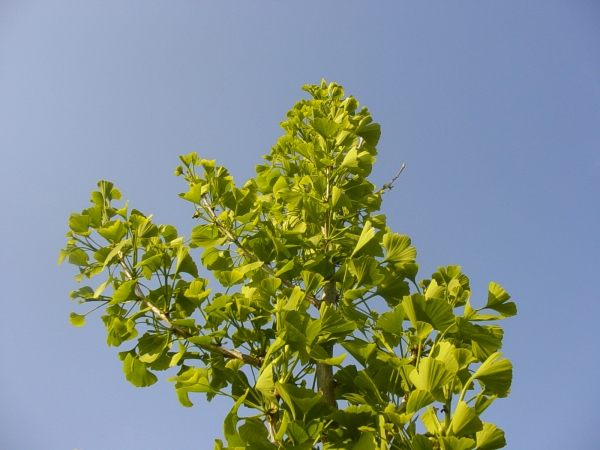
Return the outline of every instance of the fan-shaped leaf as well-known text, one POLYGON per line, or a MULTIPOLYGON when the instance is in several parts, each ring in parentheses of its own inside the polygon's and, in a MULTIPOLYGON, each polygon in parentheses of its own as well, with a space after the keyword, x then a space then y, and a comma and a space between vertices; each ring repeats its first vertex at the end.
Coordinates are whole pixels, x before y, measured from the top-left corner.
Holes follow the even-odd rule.
POLYGON ((376 230, 377 229, 373 228, 370 221, 366 221, 360 235, 357 243, 350 257, 354 257, 360 250, 363 247, 375 236, 376 230))
POLYGON ((406 407, 406 413, 414 413, 426 406, 434 402, 434 397, 427 391, 421 389, 417 389, 412 391, 408 400, 406 407))
POLYGON ((506 441, 505 437, 504 432, 493 424, 489 423, 483 423, 483 429, 476 434, 477 446, 477 450, 495 450, 506 446, 506 441))
POLYGON ((382 262, 388 262, 396 264, 413 263, 416 257, 416 249, 410 245, 412 240, 406 236, 390 232, 383 236, 383 246, 386 251, 386 256, 382 262))
POLYGON ((417 388, 431 393, 447 384, 454 378, 454 374, 446 369, 445 364, 442 362, 430 357, 422 358, 417 369, 410 373, 410 379, 417 388))
POLYGON ((458 402, 458 404, 452 417, 451 428, 453 434, 460 437, 473 434, 483 429, 483 425, 474 409, 469 407, 464 401, 458 402))
POLYGON ((485 384, 486 390, 501 397, 505 397, 509 392, 512 381, 512 365, 508 359, 499 359, 502 355, 502 353, 497 352, 490 355, 487 359, 475 372, 472 377, 481 381, 485 384))

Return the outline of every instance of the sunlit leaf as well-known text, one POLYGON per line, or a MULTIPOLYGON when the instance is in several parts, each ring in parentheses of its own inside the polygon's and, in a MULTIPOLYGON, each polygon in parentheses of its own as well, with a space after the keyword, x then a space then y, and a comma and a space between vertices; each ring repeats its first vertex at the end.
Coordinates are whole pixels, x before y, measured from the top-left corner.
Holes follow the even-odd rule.
POLYGON ((386 251, 386 256, 382 262, 389 262, 397 264, 412 263, 416 256, 416 249, 410 245, 412 240, 406 236, 390 232, 385 234, 383 238, 383 246, 386 251))
POLYGON ((442 362, 430 357, 426 357, 421 360, 417 369, 410 373, 410 378, 411 380, 417 388, 432 393, 452 381, 454 374, 446 369, 445 364, 442 362))
POLYGON ((130 354, 128 354, 124 361, 123 370, 127 380, 137 387, 147 387, 152 385, 157 382, 157 377, 152 372, 148 371, 145 364, 130 354))
POLYGON ((363 247, 375 236, 376 229, 372 227, 371 222, 367 221, 362 229, 362 230, 357 243, 350 257, 354 257, 360 250, 363 247))
POLYGON ((412 413, 416 412, 422 408, 434 402, 434 398, 428 391, 420 389, 416 389, 411 393, 406 406, 406 410, 408 413, 412 413))
POLYGON ((80 315, 73 312, 71 312, 69 317, 70 321, 73 326, 78 327, 83 326, 85 323, 85 317, 84 315, 80 315))
POLYGON ((485 384, 486 390, 501 397, 507 396, 512 382, 512 365, 508 359, 500 359, 503 354, 496 352, 489 356, 487 360, 477 369, 473 375, 473 378, 479 380, 485 384))
POLYGON ((505 317, 515 316, 517 312, 516 306, 514 302, 508 302, 510 295, 498 284, 492 282, 489 284, 488 299, 485 308, 495 310, 505 317))
POLYGON ((483 429, 483 425, 474 409, 470 407, 463 401, 458 403, 458 404, 452 416, 451 428, 452 432, 455 436, 467 436, 482 430, 483 429))

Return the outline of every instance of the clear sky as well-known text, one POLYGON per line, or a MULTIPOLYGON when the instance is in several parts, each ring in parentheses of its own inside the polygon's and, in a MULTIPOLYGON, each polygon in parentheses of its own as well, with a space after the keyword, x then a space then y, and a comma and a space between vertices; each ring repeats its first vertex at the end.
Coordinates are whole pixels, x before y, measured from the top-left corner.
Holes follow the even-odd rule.
POLYGON ((424 277, 441 265, 459 264, 471 279, 474 304, 482 307, 489 280, 502 284, 518 304, 519 316, 505 321, 504 353, 515 364, 512 395, 494 404, 483 417, 506 430, 509 449, 594 449, 600 439, 597 423, 600 405, 599 321, 600 223, 600 5, 598 1, 378 2, 40 1, 2 0, 0 10, 0 263, 3 285, 0 296, 0 448, 9 450, 213 448, 213 439, 220 436, 228 402, 204 403, 199 395, 192 409, 179 406, 172 384, 162 381, 150 388, 136 389, 125 380, 116 349, 105 346, 105 330, 97 314, 81 329, 68 324, 69 311, 83 312, 67 296, 76 287, 74 266, 56 266, 58 250, 64 246, 68 214, 85 208, 98 179, 111 179, 136 208, 153 215, 159 223, 173 223, 186 235, 193 226, 191 206, 176 196, 186 188, 173 174, 179 155, 194 151, 227 167, 241 185, 281 133, 278 124, 297 99, 303 97, 302 84, 336 80, 370 110, 383 129, 372 180, 378 186, 390 180, 404 161, 408 166, 392 191, 385 195, 383 209, 393 230, 412 237, 424 277))

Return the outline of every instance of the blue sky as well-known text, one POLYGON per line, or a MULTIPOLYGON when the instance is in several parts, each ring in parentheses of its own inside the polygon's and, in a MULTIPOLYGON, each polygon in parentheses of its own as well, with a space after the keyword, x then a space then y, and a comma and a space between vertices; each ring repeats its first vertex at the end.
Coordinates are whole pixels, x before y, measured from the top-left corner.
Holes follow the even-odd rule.
POLYGON ((382 205, 392 229, 412 237, 424 277, 441 265, 459 264, 471 279, 474 305, 482 305, 489 280, 502 284, 517 302, 519 315, 505 322, 504 353, 515 365, 512 395, 494 404, 484 417, 505 430, 510 449, 594 448, 598 441, 600 305, 596 279, 600 268, 600 3, 594 1, 388 2, 222 2, 4 1, 0 4, 0 261, 4 283, 0 300, 0 448, 20 450, 212 448, 214 438, 220 437, 228 402, 204 403, 199 396, 191 410, 179 406, 172 384, 162 381, 150 388, 136 389, 125 380, 115 349, 106 346, 104 326, 96 315, 82 329, 69 326, 68 313, 78 308, 67 297, 75 287, 73 267, 55 265, 66 232, 68 214, 85 208, 98 179, 112 180, 134 206, 164 223, 173 223, 186 235, 193 226, 190 206, 176 196, 186 188, 173 174, 179 155, 193 151, 228 167, 239 183, 246 180, 281 133, 278 124, 302 93, 300 86, 325 79, 338 82, 372 112, 383 131, 372 179, 377 186, 389 181, 404 161, 408 166, 382 205))

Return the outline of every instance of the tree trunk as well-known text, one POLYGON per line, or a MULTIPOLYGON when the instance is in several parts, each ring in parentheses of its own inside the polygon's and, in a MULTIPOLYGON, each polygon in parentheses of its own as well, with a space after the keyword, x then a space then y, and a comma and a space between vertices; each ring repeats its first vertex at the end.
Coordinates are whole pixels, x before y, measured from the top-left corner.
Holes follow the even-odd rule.
MULTIPOLYGON (((335 397, 335 382, 333 376, 333 366, 325 364, 317 363, 316 368, 316 376, 318 389, 323 395, 323 400, 327 405, 337 409, 337 403, 335 397)), ((324 287, 323 298, 324 303, 326 303, 332 306, 336 303, 337 294, 336 289, 336 284, 334 280, 330 280, 324 287)), ((325 349, 329 356, 333 357, 333 345, 325 347, 325 349)))

